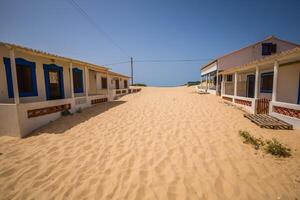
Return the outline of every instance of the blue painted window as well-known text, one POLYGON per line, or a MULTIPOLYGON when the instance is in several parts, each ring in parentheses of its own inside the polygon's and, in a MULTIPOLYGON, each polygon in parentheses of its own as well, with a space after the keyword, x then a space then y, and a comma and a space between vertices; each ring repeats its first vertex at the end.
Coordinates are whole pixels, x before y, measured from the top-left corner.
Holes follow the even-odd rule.
POLYGON ((74 93, 83 93, 83 72, 82 70, 77 68, 73 68, 72 71, 73 69, 73 81, 74 93))
POLYGON ((261 76, 261 81, 260 92, 263 93, 272 93, 273 85, 273 72, 268 72, 266 73, 262 73, 261 76))
POLYGON ((46 96, 47 100, 62 99, 64 98, 64 90, 63 71, 63 67, 58 66, 54 64, 45 64, 43 65, 44 71, 45 82, 46 96))
MULTIPOLYGON (((36 73, 36 66, 34 62, 31 62, 21 58, 15 58, 17 75, 18 84, 19 96, 21 97, 25 97, 38 96, 37 88, 36 73)), ((9 98, 14 98, 13 84, 11 68, 10 58, 3 58, 5 66, 7 83, 8 94, 9 98)))

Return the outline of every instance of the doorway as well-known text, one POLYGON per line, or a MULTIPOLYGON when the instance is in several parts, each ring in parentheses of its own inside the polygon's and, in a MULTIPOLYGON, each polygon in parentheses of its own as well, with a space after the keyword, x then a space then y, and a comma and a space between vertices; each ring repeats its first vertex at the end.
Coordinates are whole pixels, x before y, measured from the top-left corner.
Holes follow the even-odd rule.
POLYGON ((247 79, 246 86, 247 90, 246 94, 247 92, 246 96, 249 98, 254 98, 255 86, 255 75, 247 75, 247 79))
POLYGON ((63 68, 55 65, 53 64, 49 64, 51 65, 44 65, 45 84, 46 90, 46 94, 47 100, 63 99, 64 98, 64 94, 63 75, 63 68))
POLYGON ((114 81, 116 81, 116 89, 119 89, 119 80, 118 79, 114 81))

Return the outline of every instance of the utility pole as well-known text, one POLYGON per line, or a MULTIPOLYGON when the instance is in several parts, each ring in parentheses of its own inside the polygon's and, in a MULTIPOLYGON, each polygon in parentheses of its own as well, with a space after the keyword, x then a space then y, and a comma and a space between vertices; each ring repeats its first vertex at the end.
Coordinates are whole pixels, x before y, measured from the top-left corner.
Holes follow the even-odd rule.
POLYGON ((132 86, 134 81, 133 80, 133 58, 131 56, 131 84, 132 86))

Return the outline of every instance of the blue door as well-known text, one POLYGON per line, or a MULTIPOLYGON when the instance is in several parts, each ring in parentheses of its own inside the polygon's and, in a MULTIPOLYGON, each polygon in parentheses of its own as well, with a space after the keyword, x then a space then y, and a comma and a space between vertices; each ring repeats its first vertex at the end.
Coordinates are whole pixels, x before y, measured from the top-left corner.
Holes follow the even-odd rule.
POLYGON ((48 65, 44 64, 44 68, 45 84, 47 100, 62 99, 64 98, 64 91, 63 72, 63 68, 54 64, 50 64, 48 65))

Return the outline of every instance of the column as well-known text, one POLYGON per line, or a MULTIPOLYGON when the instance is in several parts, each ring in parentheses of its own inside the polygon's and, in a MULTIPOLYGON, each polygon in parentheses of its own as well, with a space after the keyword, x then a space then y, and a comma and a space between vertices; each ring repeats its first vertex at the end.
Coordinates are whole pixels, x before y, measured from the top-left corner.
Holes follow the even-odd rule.
POLYGON ((107 78, 107 94, 109 94, 109 75, 108 71, 106 72, 107 78))
POLYGON ((73 100, 75 98, 74 94, 74 90, 73 75, 73 66, 71 61, 70 66, 70 82, 71 86, 70 84, 71 88, 70 86, 71 90, 71 96, 73 100))
POLYGON ((206 74, 206 90, 208 90, 208 74, 206 74))
POLYGON ((216 72, 216 94, 218 95, 219 88, 219 84, 218 81, 219 81, 218 78, 219 80, 218 75, 218 69, 216 72))
POLYGON ((237 96, 237 84, 238 74, 236 71, 234 74, 234 96, 237 96))
POLYGON ((15 58, 14 50, 12 49, 11 48, 9 53, 10 57, 11 71, 12 74, 13 84, 14 100, 15 104, 19 104, 20 103, 18 87, 17 74, 15 58))
POLYGON ((259 68, 260 67, 256 66, 255 79, 255 83, 254 98, 257 99, 258 99, 259 83, 259 68))
POLYGON ((277 101, 277 88, 278 76, 279 64, 277 60, 276 60, 274 64, 274 69, 273 82, 272 97, 272 101, 275 102, 277 101))
POLYGON ((85 92, 86 90, 85 94, 86 92, 86 97, 88 97, 89 89, 89 72, 88 67, 85 67, 85 92))
POLYGON ((221 87, 221 95, 224 94, 225 94, 225 76, 226 75, 222 74, 222 78, 221 87))

